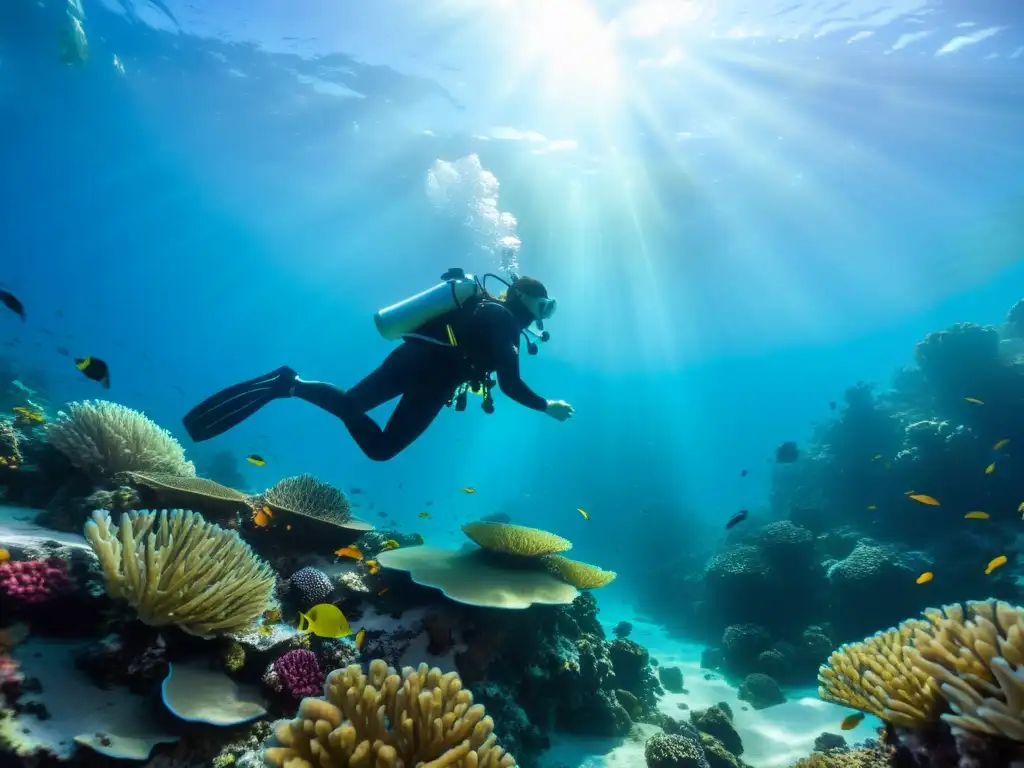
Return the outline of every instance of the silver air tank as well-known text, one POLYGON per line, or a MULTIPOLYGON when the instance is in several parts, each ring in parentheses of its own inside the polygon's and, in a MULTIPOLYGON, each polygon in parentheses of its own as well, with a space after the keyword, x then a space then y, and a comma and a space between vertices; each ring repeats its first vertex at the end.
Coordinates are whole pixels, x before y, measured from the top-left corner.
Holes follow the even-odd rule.
POLYGON ((483 290, 473 275, 462 273, 460 269, 458 274, 422 292, 376 312, 374 318, 375 325, 383 338, 392 341, 413 332, 424 324, 446 313, 462 307, 463 303, 483 290))

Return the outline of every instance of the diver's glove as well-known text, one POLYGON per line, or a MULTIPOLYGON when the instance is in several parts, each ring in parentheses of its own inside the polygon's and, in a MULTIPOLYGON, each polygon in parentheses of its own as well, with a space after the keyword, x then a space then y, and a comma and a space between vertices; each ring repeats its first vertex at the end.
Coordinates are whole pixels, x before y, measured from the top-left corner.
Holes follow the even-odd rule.
POLYGON ((574 408, 568 403, 562 400, 548 400, 545 413, 560 422, 568 420, 574 413, 574 408))

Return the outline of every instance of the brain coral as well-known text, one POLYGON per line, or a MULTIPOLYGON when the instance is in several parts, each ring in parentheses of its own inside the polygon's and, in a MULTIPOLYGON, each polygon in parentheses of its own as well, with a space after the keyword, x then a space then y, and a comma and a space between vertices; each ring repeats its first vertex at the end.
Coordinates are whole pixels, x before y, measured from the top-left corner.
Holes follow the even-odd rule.
POLYGON ((462 528, 463 532, 478 545, 488 551, 517 556, 531 557, 557 553, 569 550, 572 546, 571 542, 550 532, 518 525, 481 521, 466 524, 462 528))

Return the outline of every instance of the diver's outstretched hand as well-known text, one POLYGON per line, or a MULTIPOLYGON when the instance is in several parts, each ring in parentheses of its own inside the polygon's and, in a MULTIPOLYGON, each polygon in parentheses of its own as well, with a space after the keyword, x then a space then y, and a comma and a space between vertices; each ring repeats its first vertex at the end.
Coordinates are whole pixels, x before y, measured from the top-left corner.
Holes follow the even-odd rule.
POLYGON ((562 400, 549 400, 544 412, 561 423, 571 418, 574 413, 574 408, 568 403, 562 400))

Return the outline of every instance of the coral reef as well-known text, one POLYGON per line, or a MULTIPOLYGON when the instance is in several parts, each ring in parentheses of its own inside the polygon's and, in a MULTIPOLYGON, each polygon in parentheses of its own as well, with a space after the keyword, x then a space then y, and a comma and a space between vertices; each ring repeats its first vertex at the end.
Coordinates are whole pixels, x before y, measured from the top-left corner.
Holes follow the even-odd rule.
POLYGON ((67 412, 61 412, 56 420, 47 425, 46 432, 49 441, 70 460, 73 465, 96 478, 108 478, 118 473, 136 470, 187 476, 195 476, 195 466, 185 458, 184 449, 174 437, 140 412, 110 401, 94 400, 71 403, 67 412))
POLYGON ((658 675, 660 683, 667 691, 675 693, 683 692, 684 688, 684 680, 682 672, 678 667, 671 667, 661 666, 658 670, 658 675))
POLYGON ((480 521, 463 525, 462 530, 470 539, 483 549, 493 552, 522 557, 533 557, 554 554, 571 549, 572 545, 568 540, 547 531, 510 524, 480 521))
POLYGON ((85 528, 85 536, 99 557, 108 593, 112 597, 127 600, 137 612, 139 619, 151 626, 175 625, 189 633, 203 637, 245 631, 269 605, 272 598, 275 576, 269 566, 258 559, 236 532, 223 530, 192 511, 166 510, 159 513, 147 511, 122 515, 120 527, 113 525, 107 512, 97 510, 85 528))
POLYGON ((405 668, 400 674, 380 659, 370 662, 368 675, 357 664, 330 673, 324 699, 304 698, 297 718, 276 728, 275 738, 279 745, 268 747, 265 756, 268 765, 283 768, 312 768, 316 764, 355 765, 370 761, 382 768, 421 764, 467 768, 477 765, 510 768, 517 763, 498 746, 492 723, 481 705, 474 705, 472 694, 463 688, 458 676, 421 665, 419 669, 405 668))
POLYGON ((785 703, 786 699, 775 679, 765 674, 755 673, 747 676, 740 685, 738 698, 751 704, 754 709, 763 709, 785 703))
POLYGON ((58 592, 68 587, 69 581, 67 566, 65 562, 57 557, 44 560, 29 560, 0 562, 0 604, 4 601, 24 605, 32 605, 47 601, 58 592))
POLYGON ((680 735, 659 733, 651 737, 645 744, 644 755, 647 768, 710 768, 700 743, 694 739, 680 735))
POLYGON ((733 724, 731 711, 726 704, 721 703, 705 709, 692 711, 690 717, 691 722, 696 729, 713 737, 720 742, 727 751, 738 756, 744 752, 742 742, 733 724))
POLYGON ((0 470, 5 469, 16 470, 23 464, 23 457, 19 447, 19 438, 12 422, 6 419, 0 419, 0 470))
POLYGON ((307 566, 293 573, 289 580, 289 595, 297 596, 300 609, 303 610, 325 601, 335 590, 335 585, 324 572, 311 566, 307 566))
POLYGON ((282 479, 262 495, 268 504, 306 516, 339 523, 346 523, 352 518, 351 503, 342 491, 310 474, 304 474, 282 479))
POLYGON ((272 665, 273 672, 280 686, 280 690, 292 697, 297 699, 306 696, 313 696, 318 694, 322 691, 325 678, 320 668, 316 655, 309 650, 301 649, 296 649, 287 652, 276 659, 272 665))

